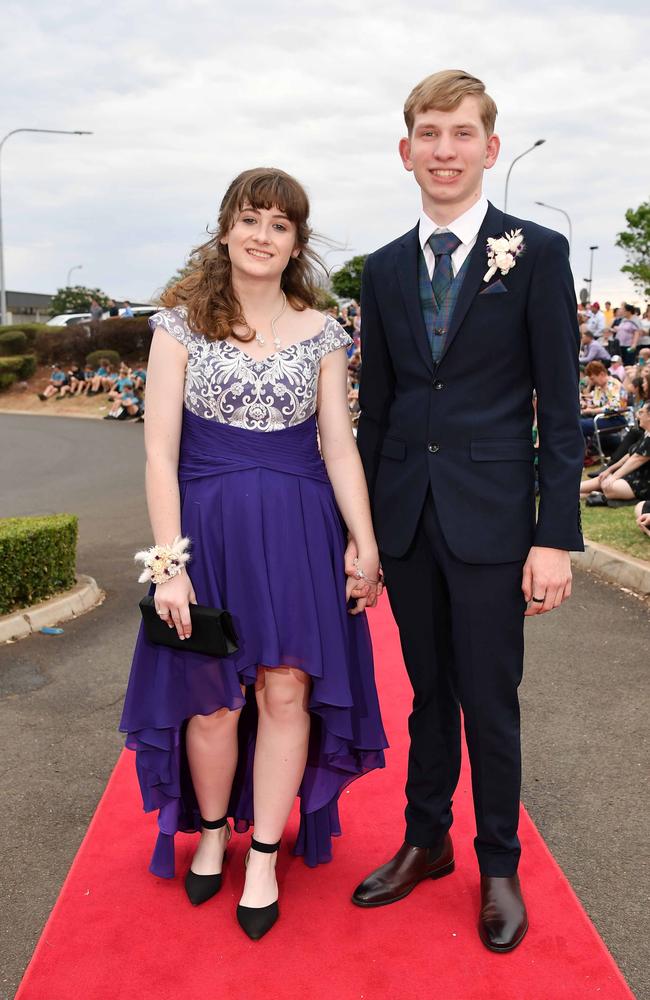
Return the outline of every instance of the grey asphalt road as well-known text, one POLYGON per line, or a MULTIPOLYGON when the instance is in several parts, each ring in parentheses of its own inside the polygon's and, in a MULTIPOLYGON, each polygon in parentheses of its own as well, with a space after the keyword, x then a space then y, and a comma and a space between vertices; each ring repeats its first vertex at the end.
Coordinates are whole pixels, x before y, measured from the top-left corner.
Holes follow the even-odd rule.
MULTIPOLYGON (((143 425, 0 414, 0 516, 70 511, 79 515, 78 571, 94 576, 107 595, 103 605, 70 624, 59 638, 39 635, 0 648, 0 776, 3 812, 0 866, 3 929, 0 956, 0 997, 11 999, 122 746, 117 728, 138 618, 137 601, 142 593, 132 556, 150 537, 143 494, 143 425)), ((650 933, 648 917, 649 822, 647 804, 649 603, 585 574, 577 573, 571 602, 551 615, 527 622, 527 657, 521 693, 524 740, 523 801, 638 998, 650 996, 650 933)))

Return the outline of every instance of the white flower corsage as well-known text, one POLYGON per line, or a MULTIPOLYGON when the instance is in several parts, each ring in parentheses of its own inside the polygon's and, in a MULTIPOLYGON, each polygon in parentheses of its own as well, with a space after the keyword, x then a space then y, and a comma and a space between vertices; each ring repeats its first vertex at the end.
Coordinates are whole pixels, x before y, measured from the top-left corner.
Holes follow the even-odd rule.
POLYGON ((482 281, 488 282, 498 270, 505 276, 515 265, 516 259, 525 249, 523 234, 520 228, 497 238, 489 237, 487 241, 488 269, 482 281))
POLYGON ((171 545, 156 545, 147 550, 143 550, 135 554, 134 559, 144 563, 144 570, 138 579, 141 583, 150 581, 156 585, 166 582, 180 573, 190 557, 188 550, 191 540, 187 537, 176 536, 171 545))

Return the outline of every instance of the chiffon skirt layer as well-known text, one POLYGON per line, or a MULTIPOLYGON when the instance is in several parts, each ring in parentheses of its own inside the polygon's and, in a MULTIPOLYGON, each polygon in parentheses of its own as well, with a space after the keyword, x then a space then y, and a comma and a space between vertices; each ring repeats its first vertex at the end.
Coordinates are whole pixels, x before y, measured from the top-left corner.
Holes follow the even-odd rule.
POLYGON ((223 708, 242 709, 238 730, 239 760, 228 811, 240 833, 254 823, 252 774, 257 722, 254 688, 258 667, 294 666, 310 675, 311 730, 307 764, 299 793, 301 821, 295 851, 311 866, 331 860, 331 837, 340 833, 337 801, 344 787, 355 778, 384 764, 383 750, 387 745, 378 705, 369 632, 365 614, 350 617, 346 609, 344 563, 345 531, 318 448, 314 417, 294 427, 272 432, 249 431, 199 417, 184 409, 179 466, 182 532, 192 540, 188 570, 199 604, 229 609, 241 642, 237 654, 219 659, 151 644, 140 627, 120 727, 127 734, 126 746, 136 752, 136 766, 145 811, 158 810, 159 833, 149 870, 162 877, 174 876, 174 833, 200 829, 200 815, 185 751, 185 725, 193 715, 207 715, 223 708))

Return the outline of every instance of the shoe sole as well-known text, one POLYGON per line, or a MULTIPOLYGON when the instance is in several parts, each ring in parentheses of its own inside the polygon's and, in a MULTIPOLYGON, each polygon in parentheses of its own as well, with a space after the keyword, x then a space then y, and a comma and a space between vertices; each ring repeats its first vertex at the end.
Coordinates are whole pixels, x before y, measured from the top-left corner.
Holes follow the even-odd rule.
POLYGON ((501 954, 505 954, 511 952, 521 944, 529 928, 528 920, 526 923, 522 932, 518 938, 510 945, 503 947, 493 945, 486 941, 479 931, 479 937, 481 941, 487 949, 494 953, 501 954))
POLYGON ((365 902, 356 900, 353 895, 350 899, 355 905, 364 908, 374 908, 389 905, 405 898, 419 885, 428 879, 435 880, 442 878, 453 873, 455 869, 455 861, 453 860, 445 866, 429 875, 425 876, 405 891, 399 895, 387 900, 375 902, 365 902))

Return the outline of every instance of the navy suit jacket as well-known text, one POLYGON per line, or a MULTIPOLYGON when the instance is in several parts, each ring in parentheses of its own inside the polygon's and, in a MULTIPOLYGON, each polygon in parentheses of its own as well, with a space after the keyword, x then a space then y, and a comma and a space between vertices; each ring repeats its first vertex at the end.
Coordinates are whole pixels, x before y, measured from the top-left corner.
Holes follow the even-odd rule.
POLYGON ((471 256, 439 363, 433 362, 421 310, 418 288, 419 226, 369 256, 364 269, 362 287, 362 363, 358 444, 368 485, 379 550, 395 558, 405 554, 413 539, 427 493, 430 487, 445 539, 453 553, 464 562, 485 564, 524 560, 532 544, 574 551, 583 549, 578 496, 585 447, 579 424, 578 363, 579 338, 575 295, 566 239, 557 232, 503 213, 490 204, 471 256), (521 227, 526 247, 509 274, 482 282, 487 269, 486 239, 521 227), (535 515, 532 389, 538 398, 540 505, 535 515))

